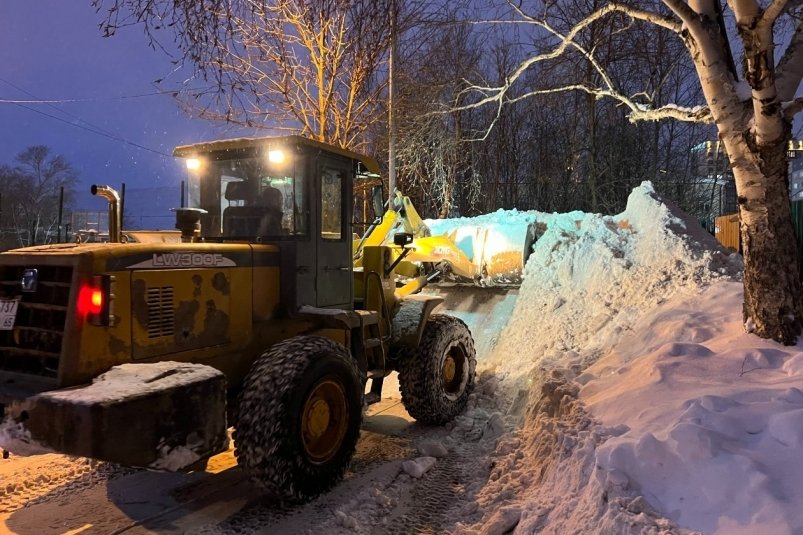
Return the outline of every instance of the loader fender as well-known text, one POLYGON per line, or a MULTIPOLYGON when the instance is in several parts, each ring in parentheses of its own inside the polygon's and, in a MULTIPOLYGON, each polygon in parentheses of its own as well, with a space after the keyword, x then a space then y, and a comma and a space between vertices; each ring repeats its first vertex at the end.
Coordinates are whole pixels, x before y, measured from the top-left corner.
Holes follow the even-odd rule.
POLYGON ((443 302, 443 298, 435 295, 414 294, 406 297, 400 302, 400 308, 394 316, 392 322, 391 347, 403 346, 415 348, 419 345, 426 322, 434 309, 443 302))

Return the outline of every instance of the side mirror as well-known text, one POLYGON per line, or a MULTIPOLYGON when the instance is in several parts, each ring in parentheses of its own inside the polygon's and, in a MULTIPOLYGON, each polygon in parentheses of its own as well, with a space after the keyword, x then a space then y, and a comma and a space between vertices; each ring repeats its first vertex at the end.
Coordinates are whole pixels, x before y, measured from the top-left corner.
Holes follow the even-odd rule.
POLYGON ((394 244, 397 246, 402 247, 409 244, 413 242, 413 234, 409 233, 405 233, 394 233, 394 244))
POLYGON ((372 204, 375 218, 381 218, 384 213, 385 204, 383 190, 383 186, 380 184, 373 187, 371 191, 372 204))

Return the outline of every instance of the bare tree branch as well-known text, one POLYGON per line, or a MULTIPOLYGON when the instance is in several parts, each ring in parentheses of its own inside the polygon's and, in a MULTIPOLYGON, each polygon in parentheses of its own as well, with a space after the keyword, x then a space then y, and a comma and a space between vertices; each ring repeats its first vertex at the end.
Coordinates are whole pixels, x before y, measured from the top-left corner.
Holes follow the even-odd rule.
POLYGON ((697 25, 697 14, 688 4, 688 3, 682 0, 662 0, 662 2, 674 12, 682 21, 684 25, 691 29, 695 28, 697 25))
POLYGON ((700 106, 691 108, 674 105, 666 105, 655 108, 636 103, 617 93, 591 87, 581 84, 571 84, 565 86, 548 89, 530 91, 508 101, 512 103, 529 98, 533 96, 574 90, 581 91, 599 98, 607 97, 612 98, 627 106, 630 110, 628 115, 631 122, 644 121, 655 121, 670 118, 686 122, 693 122, 710 123, 714 121, 707 106, 700 106))
POLYGON ((803 21, 798 23, 790 42, 778 64, 776 71, 776 87, 780 101, 789 101, 794 97, 803 77, 803 21))
POLYGON ((803 111, 803 97, 799 97, 784 106, 784 116, 787 121, 791 122, 796 114, 803 111))
POLYGON ((592 51, 588 50, 576 41, 579 34, 593 23, 615 13, 623 14, 633 19, 649 22, 679 33, 682 27, 679 22, 656 13, 637 9, 617 3, 611 3, 587 15, 567 32, 563 34, 545 20, 530 16, 518 6, 509 1, 513 10, 528 22, 544 29, 559 40, 558 44, 549 51, 531 56, 520 63, 506 78, 504 84, 497 86, 470 85, 461 93, 460 97, 472 94, 482 95, 476 101, 453 107, 451 111, 463 111, 483 107, 494 102, 495 114, 483 135, 474 140, 484 140, 500 116, 502 106, 506 103, 513 103, 536 95, 567 91, 581 91, 595 96, 612 98, 628 108, 631 121, 652 120, 669 117, 684 121, 707 122, 713 121, 706 107, 686 108, 675 106, 663 106, 656 108, 637 102, 617 89, 611 77, 601 63, 597 60, 592 51), (509 93, 514 83, 522 77, 527 70, 537 63, 557 58, 566 53, 570 48, 579 52, 600 76, 603 87, 594 87, 584 84, 572 84, 558 87, 529 91, 511 98, 509 93))
POLYGON ((207 117, 215 117, 236 124, 258 128, 272 127, 293 128, 296 132, 337 145, 358 149, 365 143, 365 130, 383 119, 383 108, 377 98, 386 82, 381 72, 387 48, 388 28, 382 21, 387 17, 387 0, 356 0, 345 2, 338 0, 210 0, 203 2, 192 0, 92 0, 97 9, 109 6, 102 28, 108 36, 124 25, 140 24, 157 47, 156 37, 166 32, 173 35, 183 60, 194 67, 196 77, 211 80, 218 87, 215 95, 206 98, 182 97, 184 106, 207 117))
MULTIPOLYGON (((617 12, 627 15, 633 19, 644 21, 663 27, 675 33, 680 33, 681 29, 681 25, 678 21, 651 11, 639 9, 628 5, 613 2, 608 4, 604 7, 592 14, 575 27, 578 31, 589 25, 596 20, 603 17, 608 14, 617 12), (598 12, 599 16, 595 16, 598 12)), ((528 14, 518 5, 508 0, 508 5, 520 16, 528 23, 543 26, 543 20, 533 17, 528 14)), ((572 38, 579 32, 569 32, 573 34, 572 38)), ((514 21, 518 23, 523 21, 514 21)))
POLYGON ((790 0, 772 0, 771 4, 765 9, 762 15, 762 23, 770 25, 774 24, 778 17, 787 9, 790 0))

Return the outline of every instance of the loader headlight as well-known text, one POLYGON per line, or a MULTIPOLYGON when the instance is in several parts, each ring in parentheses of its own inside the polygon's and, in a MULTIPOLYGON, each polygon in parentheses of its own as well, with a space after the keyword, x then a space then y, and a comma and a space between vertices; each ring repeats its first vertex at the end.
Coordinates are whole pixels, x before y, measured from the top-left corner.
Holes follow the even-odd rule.
POLYGON ((198 158, 188 158, 186 161, 186 166, 189 171, 198 171, 201 167, 201 160, 198 158))
POLYGON ((268 151, 267 159, 271 163, 279 164, 284 163, 286 159, 286 155, 284 151, 277 149, 273 149, 268 151))

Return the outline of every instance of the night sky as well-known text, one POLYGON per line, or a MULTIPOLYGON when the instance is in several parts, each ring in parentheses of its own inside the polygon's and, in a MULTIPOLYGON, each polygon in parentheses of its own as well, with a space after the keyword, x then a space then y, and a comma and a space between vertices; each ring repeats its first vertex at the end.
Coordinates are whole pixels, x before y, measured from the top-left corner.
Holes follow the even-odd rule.
POLYGON ((91 6, 89 0, 70 1, 58 0, 5 0, 0 6, 0 100, 58 100, 81 99, 85 102, 35 103, 16 104, 0 101, 0 164, 12 164, 15 155, 31 145, 46 145, 56 154, 64 156, 78 171, 81 179, 76 204, 79 208, 104 209, 106 203, 89 195, 90 184, 108 184, 118 189, 124 181, 127 191, 128 212, 136 212, 142 227, 169 228, 173 217, 165 210, 178 204, 180 184, 185 175, 183 164, 170 155, 175 145, 235 136, 218 125, 188 117, 167 94, 134 98, 118 98, 157 92, 154 81, 166 77, 176 85, 182 81, 181 74, 172 74, 170 59, 163 51, 151 49, 140 27, 124 28, 111 38, 103 38, 97 24, 103 19, 91 6), (90 132, 85 129, 105 131, 106 136, 90 132), (122 140, 151 149, 139 148, 122 140))

